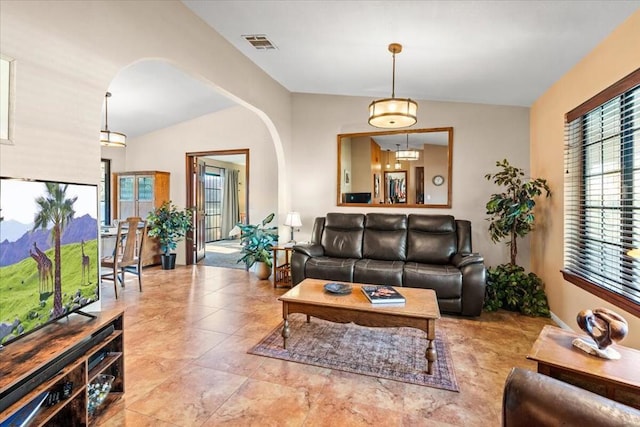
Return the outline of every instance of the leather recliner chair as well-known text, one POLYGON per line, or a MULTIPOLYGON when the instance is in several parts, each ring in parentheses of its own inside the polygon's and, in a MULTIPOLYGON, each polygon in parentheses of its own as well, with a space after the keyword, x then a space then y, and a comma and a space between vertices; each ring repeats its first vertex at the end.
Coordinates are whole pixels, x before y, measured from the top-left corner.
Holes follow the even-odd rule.
POLYGON ((507 427, 542 427, 569 426, 584 427, 591 426, 606 427, 615 426, 619 427, 640 426, 640 411, 631 407, 545 375, 519 368, 513 368, 506 380, 503 395, 502 426, 507 427))

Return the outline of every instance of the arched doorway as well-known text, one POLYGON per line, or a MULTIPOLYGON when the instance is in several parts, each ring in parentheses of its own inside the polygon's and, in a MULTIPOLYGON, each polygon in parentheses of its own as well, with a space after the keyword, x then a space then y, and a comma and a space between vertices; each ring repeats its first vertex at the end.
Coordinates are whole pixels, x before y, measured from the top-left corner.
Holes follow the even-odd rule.
MULTIPOLYGON (((127 79, 127 73, 133 69, 133 80, 140 82, 148 67, 158 66, 170 70, 174 75, 170 84, 181 86, 175 79, 184 77, 190 84, 195 83, 209 91, 214 91, 232 101, 231 107, 175 123, 166 118, 162 121, 168 127, 149 131, 141 135, 132 134, 131 143, 121 153, 107 147, 108 154, 103 150, 101 158, 111 159, 112 172, 139 170, 158 170, 170 172, 171 176, 170 200, 178 206, 193 207, 195 199, 188 182, 193 172, 190 168, 191 161, 178 160, 189 154, 214 154, 235 147, 247 147, 261 161, 254 171, 261 179, 253 186, 255 194, 261 195, 253 206, 258 216, 266 212, 280 212, 287 209, 281 197, 285 171, 282 144, 274 123, 264 112, 236 97, 199 76, 190 75, 169 61, 158 59, 145 59, 134 63, 122 69, 107 89, 115 95, 109 100, 109 127, 128 133, 127 125, 118 123, 118 114, 125 116, 129 123, 139 123, 132 113, 134 109, 126 110, 126 106, 134 106, 139 112, 140 104, 126 96, 143 85, 129 82, 125 90, 112 87, 121 79, 127 79), (209 120, 211 116, 219 116, 225 118, 209 120), (116 99, 122 101, 122 105, 112 101, 116 99)), ((193 264, 197 258, 194 254, 193 241, 187 240, 177 248, 178 263, 193 264)), ((164 111, 156 94, 148 93, 138 98, 145 98, 152 106, 151 111, 164 111)), ((250 215, 247 201, 246 216, 250 215)), ((160 76, 155 73, 153 81, 160 76)), ((171 102, 177 101, 169 97, 171 102)))

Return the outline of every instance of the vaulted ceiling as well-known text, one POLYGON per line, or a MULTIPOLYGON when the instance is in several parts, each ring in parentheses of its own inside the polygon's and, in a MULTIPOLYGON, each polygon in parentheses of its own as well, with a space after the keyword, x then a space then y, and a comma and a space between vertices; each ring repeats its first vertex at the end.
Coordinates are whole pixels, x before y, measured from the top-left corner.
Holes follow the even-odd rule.
MULTIPOLYGON (((556 81, 576 64, 640 6, 640 1, 266 1, 211 1, 183 0, 182 2, 258 66, 291 92, 364 96, 372 99, 391 96, 392 58, 386 46, 393 41, 404 45, 404 51, 396 56, 396 96, 420 99, 525 106, 529 106, 556 81), (276 48, 258 50, 245 40, 244 35, 264 35, 276 48)), ((197 81, 160 61, 137 64, 121 71, 110 86, 113 96, 109 101, 109 124, 111 129, 124 132, 131 137, 229 107, 233 103, 197 81)))

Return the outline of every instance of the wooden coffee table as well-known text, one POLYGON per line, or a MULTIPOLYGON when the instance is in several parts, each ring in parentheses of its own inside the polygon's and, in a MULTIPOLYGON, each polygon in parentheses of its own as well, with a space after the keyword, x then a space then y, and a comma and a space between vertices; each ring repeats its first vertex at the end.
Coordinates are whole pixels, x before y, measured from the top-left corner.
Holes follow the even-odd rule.
POLYGON ((351 283, 353 290, 349 295, 336 295, 324 291, 324 285, 331 281, 313 279, 305 279, 278 299, 283 302, 283 314, 284 324, 282 333, 285 349, 291 332, 288 319, 289 314, 297 313, 306 314, 308 323, 311 316, 338 323, 354 323, 362 326, 375 327, 409 327, 423 330, 427 335, 428 344, 425 355, 427 362, 427 374, 433 374, 433 364, 437 358, 436 351, 433 344, 435 337, 435 321, 440 318, 440 313, 435 292, 432 290, 400 287, 396 288, 406 299, 406 303, 402 305, 374 305, 369 302, 360 289, 361 284, 351 283))

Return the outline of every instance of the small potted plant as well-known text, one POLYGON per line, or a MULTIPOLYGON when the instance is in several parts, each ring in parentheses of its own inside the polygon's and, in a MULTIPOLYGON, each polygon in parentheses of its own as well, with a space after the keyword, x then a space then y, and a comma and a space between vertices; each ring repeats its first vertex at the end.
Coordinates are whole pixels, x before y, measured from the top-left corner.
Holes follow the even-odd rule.
POLYGON ((242 256, 237 262, 244 262, 247 270, 257 263, 256 274, 260 280, 265 280, 270 276, 272 267, 272 248, 278 240, 278 234, 277 227, 266 227, 273 219, 275 215, 271 213, 258 225, 243 224, 239 223, 237 225, 241 233, 242 256))
POLYGON ((192 211, 189 209, 179 209, 170 201, 166 201, 160 206, 149 213, 147 218, 148 224, 148 236, 157 238, 160 244, 163 253, 161 256, 163 269, 174 269, 176 254, 170 252, 176 249, 177 243, 183 239, 188 231, 192 230, 192 211))

